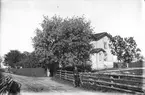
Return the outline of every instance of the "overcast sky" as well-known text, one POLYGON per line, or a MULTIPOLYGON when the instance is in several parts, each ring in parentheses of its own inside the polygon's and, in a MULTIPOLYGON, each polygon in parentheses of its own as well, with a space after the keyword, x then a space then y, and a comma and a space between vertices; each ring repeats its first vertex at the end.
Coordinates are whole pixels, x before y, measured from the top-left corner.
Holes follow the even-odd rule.
POLYGON ((143 55, 145 56, 145 36, 144 34, 145 30, 144 23, 145 19, 142 17, 145 17, 145 8, 145 4, 144 0, 1 0, 1 21, 0 42, 0 55, 3 55, 2 56, 11 50, 17 49, 18 50, 22 52, 25 51, 31 52, 33 49, 31 37, 33 37, 35 33, 34 32, 37 27, 39 27, 44 15, 51 17, 55 15, 59 15, 62 17, 80 16, 84 15, 86 18, 92 22, 92 27, 94 27, 94 32, 96 33, 103 32, 107 32, 112 34, 113 35, 120 35, 124 37, 126 37, 133 36, 135 39, 137 43, 139 48, 141 48, 143 55))

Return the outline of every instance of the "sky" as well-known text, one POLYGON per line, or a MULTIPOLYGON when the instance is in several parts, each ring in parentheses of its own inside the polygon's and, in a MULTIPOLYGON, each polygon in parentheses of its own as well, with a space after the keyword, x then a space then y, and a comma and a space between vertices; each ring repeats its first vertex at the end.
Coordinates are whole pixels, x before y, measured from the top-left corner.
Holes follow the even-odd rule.
POLYGON ((40 28, 40 24, 43 20, 43 16, 47 16, 51 18, 51 17, 55 15, 59 15, 61 17, 83 16, 82 15, 87 18, 86 19, 91 21, 91 25, 94 29, 94 33, 107 32, 114 36, 119 35, 123 37, 128 37, 133 36, 137 43, 138 47, 142 50, 142 53, 145 57, 145 47, 144 43, 145 39, 144 35, 145 29, 144 24, 145 26, 145 1, 143 0, 1 0, 1 7, 0 34, 0 55, 3 56, 11 50, 15 50, 16 49, 22 52, 26 51, 30 52, 34 50, 32 45, 32 41, 31 38, 35 36, 35 32, 36 28, 40 28))

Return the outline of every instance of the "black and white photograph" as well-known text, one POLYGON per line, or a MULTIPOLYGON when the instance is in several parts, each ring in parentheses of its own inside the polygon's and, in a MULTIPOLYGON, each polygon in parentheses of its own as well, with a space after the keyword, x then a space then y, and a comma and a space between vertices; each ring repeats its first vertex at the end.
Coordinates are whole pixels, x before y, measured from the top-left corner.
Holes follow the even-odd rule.
POLYGON ((145 95, 145 29, 145 0, 0 0, 0 95, 145 95))

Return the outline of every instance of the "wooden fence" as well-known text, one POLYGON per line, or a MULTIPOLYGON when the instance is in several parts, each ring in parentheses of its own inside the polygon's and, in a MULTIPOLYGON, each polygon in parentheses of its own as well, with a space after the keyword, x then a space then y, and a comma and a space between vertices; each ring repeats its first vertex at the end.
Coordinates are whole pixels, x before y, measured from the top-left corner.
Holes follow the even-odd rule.
POLYGON ((2 94, 2 95, 7 92, 9 85, 13 80, 12 79, 10 76, 5 76, 1 78, 0 81, 0 94, 2 94))
MULTIPOLYGON (((129 75, 117 74, 103 73, 99 74, 101 73, 80 73, 81 85, 82 86, 86 85, 90 87, 88 88, 104 88, 116 90, 126 92, 137 94, 144 94, 145 88, 144 90, 145 86, 145 81, 144 83, 145 77, 141 76, 129 75)), ((56 74, 56 77, 73 82, 74 81, 73 72, 64 70, 58 70, 56 74)))

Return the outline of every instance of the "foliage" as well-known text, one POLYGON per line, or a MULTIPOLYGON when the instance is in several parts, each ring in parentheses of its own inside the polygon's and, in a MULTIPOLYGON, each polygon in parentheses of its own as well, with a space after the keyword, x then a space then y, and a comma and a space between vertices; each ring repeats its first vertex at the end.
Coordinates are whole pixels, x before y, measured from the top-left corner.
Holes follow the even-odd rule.
MULTIPOLYGON (((3 76, 3 73, 4 71, 1 67, 0 69, 0 80, 3 76)), ((1 79, 0 82, 1 84, 1 79)))
POLYGON ((1 69, 1 65, 2 61, 3 61, 1 55, 0 58, 0 67, 1 69))
POLYGON ((22 55, 20 51, 16 50, 11 50, 11 51, 6 54, 5 53, 4 60, 5 65, 12 66, 10 67, 14 68, 18 65, 16 63, 20 61, 22 59, 22 55))
MULTIPOLYGON (((62 70, 73 71, 74 69, 74 67, 72 66, 67 66, 63 68, 62 69, 62 70)), ((89 72, 87 71, 92 71, 91 64, 86 64, 86 65, 85 71, 89 72)), ((84 69, 82 65, 78 65, 75 67, 77 67, 79 72, 83 72, 84 70, 84 69)))
POLYGON ((0 55, 0 64, 2 61, 2 57, 0 55))
POLYGON ((138 53, 138 52, 142 51, 138 48, 137 49, 137 45, 133 37, 127 37, 123 38, 120 36, 114 36, 116 37, 112 37, 111 44, 110 45, 112 54, 117 56, 118 61, 122 62, 129 63, 132 61, 133 61, 134 57, 135 59, 136 57, 138 53))
POLYGON ((24 52, 23 54, 23 58, 20 62, 16 63, 19 64, 17 65, 23 68, 31 68, 42 67, 39 61, 39 57, 35 55, 35 53, 34 52, 30 53, 28 52, 24 52))
POLYGON ((142 56, 140 52, 137 52, 135 56, 138 62, 139 61, 144 61, 145 59, 143 55, 142 56))
POLYGON ((50 19, 49 18, 45 16, 43 21, 41 24, 42 30, 38 29, 36 31, 36 36, 32 39, 33 41, 33 45, 35 49, 36 54, 40 56, 41 58, 41 62, 43 62, 45 64, 51 64, 55 63, 59 64, 63 67, 67 66, 68 65, 74 65, 83 63, 85 64, 89 59, 89 52, 92 47, 91 46, 89 43, 90 43, 90 38, 89 40, 90 35, 92 32, 92 30, 90 26, 90 22, 85 20, 85 18, 83 17, 78 17, 66 18, 64 19, 60 17, 56 16, 55 16, 50 19))
POLYGON ((12 51, 8 52, 9 53, 5 55, 4 60, 5 65, 8 65, 12 67, 13 68, 19 68, 20 67, 25 68, 29 68, 42 67, 39 61, 39 56, 36 56, 34 52, 30 53, 25 51, 26 52, 21 53, 20 51, 16 50, 10 50, 12 51))

